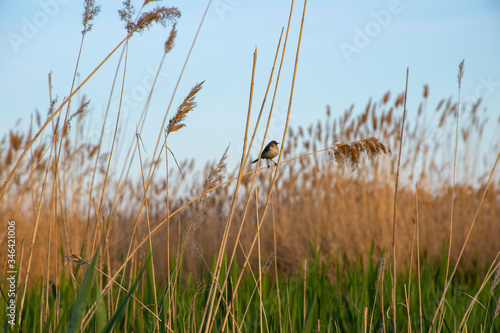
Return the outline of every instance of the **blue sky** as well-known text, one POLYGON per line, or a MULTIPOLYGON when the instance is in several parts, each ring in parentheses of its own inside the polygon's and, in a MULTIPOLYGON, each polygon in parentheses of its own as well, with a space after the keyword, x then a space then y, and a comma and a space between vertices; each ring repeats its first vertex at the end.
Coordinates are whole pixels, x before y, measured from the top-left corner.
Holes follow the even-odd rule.
MULTIPOLYGON (((459 62, 465 58, 465 74, 462 89, 463 101, 482 97, 492 119, 496 121, 500 115, 500 2, 492 0, 467 1, 320 1, 308 0, 292 110, 291 126, 308 125, 324 118, 326 105, 330 105, 334 114, 341 115, 353 102, 360 112, 370 97, 378 99, 389 89, 394 95, 404 90, 406 67, 410 68, 408 103, 414 110, 421 100, 423 84, 429 84, 431 109, 440 99, 457 94, 456 74, 459 62)), ((197 165, 202 167, 207 160, 218 160, 230 142, 229 161, 239 161, 247 110, 253 50, 257 47, 258 55, 254 96, 254 113, 260 107, 281 29, 287 22, 290 5, 287 1, 213 0, 178 90, 169 119, 193 86, 203 80, 207 80, 197 97, 198 108, 187 116, 186 127, 169 137, 169 145, 180 160, 196 157, 197 165)), ((82 1, 64 0, 23 1, 0 1, 0 97, 2 117, 0 136, 16 126, 16 120, 22 119, 17 128, 27 128, 31 115, 37 108, 45 116, 49 103, 47 76, 52 70, 53 94, 59 96, 59 101, 68 94, 80 43, 82 1)), ((166 58, 151 104, 143 138, 147 153, 151 157, 163 117, 175 84, 205 9, 207 2, 189 0, 161 4, 180 8, 182 15, 178 24, 178 33, 174 49, 166 58)), ((156 27, 132 38, 129 47, 126 83, 124 93, 128 99, 123 114, 123 132, 127 140, 132 138, 146 99, 144 92, 159 64, 170 28, 156 27)), ((79 72, 82 81, 126 34, 116 11, 121 8, 121 1, 99 2, 102 9, 85 41, 79 72)), ((100 129, 119 55, 118 51, 80 92, 91 99, 88 141, 100 129)), ((282 138, 279 115, 286 113, 303 1, 295 2, 288 47, 275 108, 278 119, 269 138, 282 138)), ((114 94, 112 105, 116 104, 118 93, 114 94)))

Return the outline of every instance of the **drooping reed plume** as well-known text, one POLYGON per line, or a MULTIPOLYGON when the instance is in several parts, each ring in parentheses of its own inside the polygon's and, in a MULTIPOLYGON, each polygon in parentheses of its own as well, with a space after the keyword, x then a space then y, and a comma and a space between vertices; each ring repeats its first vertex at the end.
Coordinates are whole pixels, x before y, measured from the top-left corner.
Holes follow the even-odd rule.
MULTIPOLYGON (((153 10, 144 13, 139 17, 135 24, 132 18, 135 13, 135 9, 130 0, 123 1, 124 8, 118 11, 121 20, 125 22, 125 28, 129 34, 136 31, 142 33, 145 29, 149 29, 153 23, 159 23, 164 27, 173 22, 181 16, 180 11, 175 7, 156 6, 153 10)), ((143 8, 149 1, 145 1, 143 8)))
POLYGON ((340 145, 339 145, 329 151, 331 159, 336 162, 343 168, 347 163, 353 170, 359 166, 360 162, 361 153, 365 152, 369 157, 374 157, 383 153, 385 154, 390 153, 390 149, 385 147, 380 141, 373 137, 340 145))
POLYGON ((158 23, 165 27, 170 23, 179 18, 181 15, 180 11, 175 7, 169 7, 157 6, 152 11, 142 14, 139 18, 135 27, 137 32, 142 33, 145 29, 149 29, 153 23, 158 23))

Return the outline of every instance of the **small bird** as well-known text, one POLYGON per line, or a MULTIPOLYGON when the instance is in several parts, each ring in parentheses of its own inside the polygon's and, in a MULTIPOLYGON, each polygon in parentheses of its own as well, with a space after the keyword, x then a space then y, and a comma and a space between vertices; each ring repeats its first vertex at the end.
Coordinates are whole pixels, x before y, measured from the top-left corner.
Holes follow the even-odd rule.
MULTIPOLYGON (((270 142, 269 143, 264 149, 261 154, 261 158, 269 160, 270 159, 271 160, 279 154, 278 142, 274 141, 274 140, 270 142)), ((255 160, 251 163, 256 163, 259 159, 259 158, 255 160)), ((276 165, 277 164, 273 161, 275 164, 276 165)))

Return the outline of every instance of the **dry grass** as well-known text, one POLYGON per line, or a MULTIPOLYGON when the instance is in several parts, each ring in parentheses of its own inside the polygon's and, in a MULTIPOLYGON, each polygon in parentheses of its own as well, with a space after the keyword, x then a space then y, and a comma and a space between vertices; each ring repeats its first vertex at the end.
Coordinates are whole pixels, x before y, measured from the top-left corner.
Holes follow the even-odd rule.
MULTIPOLYGON (((400 114, 397 98, 391 106, 387 93, 378 105, 370 101, 361 114, 355 117, 351 108, 336 120, 329 109, 325 119, 306 128, 291 129, 284 153, 287 157, 302 155, 337 142, 337 148, 284 163, 273 195, 276 224, 278 269, 287 272, 294 271, 317 244, 322 247, 324 256, 344 250, 351 261, 359 254, 367 256, 372 241, 378 254, 389 248, 392 240, 391 230, 396 158, 388 151, 396 149, 401 120, 392 114, 400 114), (380 139, 361 139, 369 133, 380 139)), ((450 166, 434 163, 448 145, 447 140, 437 147, 419 133, 431 127, 418 117, 408 128, 409 138, 405 143, 402 165, 405 186, 400 189, 397 208, 400 221, 397 240, 401 260, 409 261, 416 213, 414 192, 410 183, 418 180, 419 188, 420 249, 430 258, 439 259, 448 242, 452 187, 450 166), (418 168, 426 160, 427 166, 418 168)), ((65 244, 70 244, 74 252, 80 249, 85 239, 87 182, 92 172, 92 163, 97 147, 75 141, 81 137, 86 126, 86 113, 77 115, 72 130, 65 132, 71 144, 64 145, 62 160, 66 161, 59 169, 61 180, 57 217, 48 208, 42 209, 40 217, 41 232, 36 241, 34 276, 43 276, 48 253, 57 254, 62 242, 65 255, 70 254, 65 244), (50 236, 48 230, 51 223, 54 235, 50 236), (52 236, 52 244, 47 243, 52 236)), ((1 200, 0 214, 18 222, 17 239, 30 239, 36 210, 36 199, 42 185, 43 173, 47 166, 50 137, 32 151, 4 196, 10 200, 1 200)), ((484 267, 496 256, 496 240, 500 238, 500 226, 496 222, 500 213, 500 192, 497 178, 487 193, 464 258, 464 265, 484 267)), ((481 183, 485 176, 474 172, 459 179, 455 190, 454 237, 451 259, 456 258, 474 215, 483 190, 481 183)), ((135 207, 139 207, 143 192, 141 182, 128 180, 125 184, 123 197, 115 208, 105 205, 103 211, 114 211, 113 216, 102 215, 106 219, 113 219, 120 230, 109 235, 108 246, 112 258, 118 258, 134 229, 135 207)), ((210 199, 204 207, 203 225, 191 234, 209 262, 217 250, 223 228, 220 217, 227 213, 227 204, 232 193, 230 187, 223 186, 210 193, 210 199)), ((171 211, 175 211, 194 197, 206 192, 203 179, 209 179, 194 172, 192 161, 183 161, 179 166, 192 187, 188 190, 176 167, 171 169, 171 211)), ((170 251, 175 254, 181 238, 195 220, 199 225, 199 205, 184 207, 170 223, 170 251)), ((29 134, 13 131, 3 138, 0 152, 3 174, 11 169, 25 143, 29 141, 29 134)), ((149 212, 152 229, 164 220, 166 181, 158 177, 150 185, 149 212)), ((264 223, 261 236, 262 255, 267 258, 274 252, 272 224, 264 223)), ((471 142, 481 137, 481 125, 465 129, 471 134, 461 138, 460 145, 476 151, 480 149, 481 141, 471 142)), ((200 270, 199 255, 188 248, 183 268, 192 272, 200 270)), ((152 236, 155 253, 166 253, 165 233, 161 231, 152 236)), ((255 225, 244 225, 241 242, 243 249, 250 245, 255 225)), ((257 185, 264 194, 269 185, 267 171, 257 176, 257 185)), ((104 179, 106 154, 100 157, 97 179, 104 179)), ((481 166, 474 161, 462 161, 470 164, 465 170, 486 170, 487 165, 481 166)), ((246 194, 251 184, 249 176, 244 176, 241 183, 241 191, 246 194)), ((454 106, 449 104, 432 118, 441 120, 454 106)), ((238 225, 245 207, 237 205, 235 213, 235 229, 238 225)), ((51 272, 62 268, 62 260, 51 260, 51 272)), ((161 277, 167 263, 157 262, 157 271, 161 277)), ((139 230, 139 238, 145 237, 148 231, 144 227, 139 230)), ((49 207, 53 199, 45 197, 43 207, 49 207)), ((94 190, 97 194, 104 184, 97 182, 94 190)), ((479 115, 474 113, 475 124, 481 123, 479 115)), ((254 211, 250 209, 248 218, 254 219, 254 211)), ((207 175, 214 166, 206 165, 207 175)), ((243 259, 241 251, 237 258, 243 259)))
MULTIPOLYGON (((320 261, 327 262, 333 255, 341 259, 330 267, 330 278, 361 256, 373 255, 380 265, 376 288, 383 303, 383 274, 392 261, 384 254, 393 244, 398 250, 398 268, 416 267, 414 251, 433 262, 441 260, 443 253, 451 253, 448 262, 456 262, 452 278, 461 257, 461 264, 469 268, 490 268, 478 294, 491 277, 490 296, 500 280, 496 263, 500 233, 500 186, 498 174, 488 179, 500 142, 491 142, 486 152, 483 136, 487 117, 479 110, 480 102, 462 109, 451 97, 440 101, 434 110, 428 109, 429 87, 424 85, 421 104, 405 119, 406 101, 404 92, 393 98, 388 91, 377 101, 370 100, 360 112, 353 105, 342 113, 327 107, 325 117, 306 127, 288 128, 295 76, 292 82, 289 106, 278 166, 256 169, 247 163, 259 123, 255 127, 248 146, 254 79, 252 74, 248 113, 241 164, 236 170, 226 170, 227 148, 217 165, 207 164, 201 174, 195 170, 193 161, 182 161, 173 167, 169 164, 167 136, 183 127, 186 115, 196 107, 195 97, 204 81, 194 86, 167 125, 166 120, 189 55, 182 70, 162 123, 152 161, 143 161, 138 132, 129 150, 119 178, 111 167, 119 125, 117 117, 111 151, 101 152, 103 138, 95 145, 81 141, 88 126, 88 101, 84 98, 72 112, 70 99, 135 31, 143 31, 155 23, 173 23, 180 14, 175 8, 159 7, 138 15, 128 0, 120 14, 129 34, 77 88, 72 84, 69 96, 58 108, 52 96, 46 122, 37 112, 27 131, 10 131, 0 142, 0 174, 6 181, 0 195, 0 215, 16 222, 21 285, 28 286, 27 272, 31 279, 44 281, 41 316, 48 316, 50 281, 58 281, 62 269, 70 272, 76 288, 75 266, 67 263, 69 258, 89 259, 98 247, 100 253, 98 267, 100 272, 106 271, 108 282, 99 281, 99 290, 111 298, 109 313, 117 308, 109 284, 118 283, 122 289, 130 289, 132 282, 125 276, 137 276, 138 268, 151 251, 153 281, 167 281, 165 296, 173 309, 181 269, 201 280, 201 269, 208 271, 212 285, 199 329, 211 330, 221 303, 228 308, 222 327, 229 323, 242 275, 249 266, 262 303, 262 274, 275 269, 276 276, 296 272, 304 266, 304 295, 306 294, 308 257, 319 246, 320 261), (233 255, 243 267, 235 284, 222 271, 231 269, 233 255), (136 150, 140 158, 141 175, 126 178, 136 150), (448 159, 447 153, 452 146, 461 149, 454 159, 448 159), (458 116, 463 120, 464 112, 469 122, 459 128, 458 116), (166 160, 166 173, 160 174, 158 166, 166 160), (397 218, 397 233, 392 233, 395 214, 397 218), (395 201, 394 183, 399 184, 395 201), (62 119, 61 110, 66 106, 66 115, 62 119), (176 258, 175 267, 171 267, 171 258, 176 258), (258 267, 257 274, 250 267, 258 267)), ((266 128, 269 127, 288 37, 288 26, 282 48, 280 39, 264 100, 258 116, 260 121, 280 50, 282 55, 266 128)), ((100 10, 92 1, 86 1, 81 51, 85 34, 91 31, 91 21, 100 10)), ((174 25, 165 46, 160 66, 173 46, 176 30, 174 25)), ((306 7, 305 2, 294 67, 296 71, 306 7)), ((260 324, 267 320, 261 303, 260 324)), ((146 102, 141 120, 143 124, 149 106, 146 102)), ((170 313, 164 324, 169 325, 176 313, 170 313)), ((85 317, 82 328, 89 324, 91 314, 85 317)), ((460 87, 463 74, 463 62, 458 77, 460 87)), ((352 305, 353 301, 346 292, 344 298, 352 305)), ((99 304, 93 304, 89 313, 95 312, 99 304)), ((0 260, 5 262, 6 253, 0 252, 0 260)), ((258 54, 254 52, 254 72, 258 54)), ((158 307, 152 313, 158 318, 158 307)), ((471 313, 468 309, 462 321, 471 313)), ((6 236, 0 239, 2 247, 6 236)))

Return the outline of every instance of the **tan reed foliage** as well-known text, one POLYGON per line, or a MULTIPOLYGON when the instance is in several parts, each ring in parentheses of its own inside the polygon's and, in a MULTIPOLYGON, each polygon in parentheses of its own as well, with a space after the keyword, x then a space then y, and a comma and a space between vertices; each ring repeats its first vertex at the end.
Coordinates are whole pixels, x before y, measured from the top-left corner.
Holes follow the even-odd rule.
MULTIPOLYGON (((383 154, 373 157, 365 152, 378 146, 366 145, 359 147, 359 164, 353 172, 349 158, 345 170, 325 153, 283 164, 273 197, 277 247, 275 251, 272 228, 266 221, 261 230, 262 257, 269 257, 276 252, 278 269, 283 272, 295 271, 316 243, 322 248, 323 260, 345 251, 345 263, 353 261, 357 255, 368 255, 372 240, 377 258, 391 243, 390 224, 393 205, 394 154, 383 154)), ((419 180, 419 224, 422 251, 429 259, 437 259, 442 255, 449 232, 450 196, 452 191, 449 177, 452 165, 434 163, 451 144, 452 136, 435 136, 428 128, 439 125, 444 111, 448 114, 442 126, 453 124, 453 114, 448 112, 454 103, 442 103, 440 111, 422 112, 429 118, 409 121, 405 146, 402 163, 402 184, 398 200, 398 215, 401 219, 396 240, 402 264, 410 255, 415 213, 415 196, 411 182, 419 180)), ((387 92, 379 102, 371 101, 367 117, 355 114, 355 107, 349 108, 339 118, 333 109, 321 123, 321 134, 318 125, 295 128, 289 136, 287 158, 311 152, 306 146, 328 147, 333 142, 350 142, 373 137, 388 150, 397 147, 398 132, 394 129, 400 126, 400 108, 387 92), (377 124, 374 130, 374 116, 377 124)), ((64 211, 68 222, 68 241, 76 250, 82 245, 86 218, 87 183, 93 168, 92 162, 97 146, 80 141, 91 119, 85 112, 73 119, 75 123, 67 134, 71 143, 64 152, 65 167, 60 169, 67 201, 64 211)), ((20 167, 24 172, 18 174, 8 188, 4 198, 0 203, 0 215, 18 221, 18 239, 30 239, 34 211, 22 208, 33 204, 42 185, 43 174, 48 159, 47 148, 51 138, 46 136, 44 141, 34 148, 20 167)), ((496 222, 500 215, 498 177, 487 194, 463 259, 464 266, 483 267, 494 257, 496 240, 500 238, 500 228, 496 222)), ((456 258, 481 195, 481 163, 486 157, 476 154, 474 159, 461 161, 470 164, 467 174, 457 174, 452 258, 456 258)), ((108 242, 111 267, 115 269, 135 226, 135 209, 141 204, 143 190, 141 182, 130 178, 125 183, 124 195, 110 218, 120 225, 119 232, 110 233, 108 242)), ((232 193, 228 185, 211 192, 198 227, 191 235, 208 263, 216 252, 221 235, 220 214, 226 214, 232 193)), ((186 179, 182 179, 176 167, 171 169, 171 212, 177 209, 212 185, 203 185, 207 177, 197 172, 193 161, 180 161, 179 165, 186 179)), ((176 253, 183 237, 194 221, 198 206, 192 204, 171 218, 170 244, 165 243, 165 233, 161 231, 151 237, 155 255, 165 254, 168 245, 172 254, 176 253)), ((0 140, 0 173, 5 177, 21 153, 24 143, 29 141, 29 133, 13 130, 0 140)), ((39 234, 35 247, 32 278, 43 276, 42 263, 48 251, 59 253, 60 242, 49 244, 47 228, 51 210, 42 209, 39 234)), ((166 181, 157 175, 150 184, 149 211, 152 230, 165 218, 166 181)), ((485 112, 476 107, 469 128, 470 136, 460 138, 462 147, 477 153, 485 112)), ((183 269, 199 276, 200 260, 189 246, 183 259, 183 269)), ((243 249, 249 249, 256 226, 251 223, 243 227, 241 243, 243 249)), ((262 194, 270 181, 268 173, 259 173, 256 180, 262 194)), ((96 186, 96 191, 100 190, 106 157, 100 157, 96 186)), ((64 239, 61 215, 56 218, 57 232, 52 239, 64 239)), ((244 206, 236 205, 234 221, 237 228, 244 212, 244 206)), ((159 261, 155 263, 159 279, 165 277, 166 263, 159 261)), ((241 192, 249 191, 248 177, 243 177, 241 192)), ((144 223, 138 231, 140 239, 148 235, 144 223)), ((217 176, 229 176, 233 170, 222 170, 217 176)), ((207 164, 204 170, 214 170, 218 164, 207 164)), ((63 261, 53 260, 51 271, 63 261)), ((46 197, 42 206, 47 208, 51 201, 46 197)), ((237 252, 237 260, 244 260, 243 252, 237 252)), ((112 209, 107 199, 103 211, 112 209)), ((255 219, 252 209, 247 218, 255 219)), ((230 245, 236 235, 230 233, 230 245)), ((257 257, 252 257, 251 264, 256 264, 257 257)))

